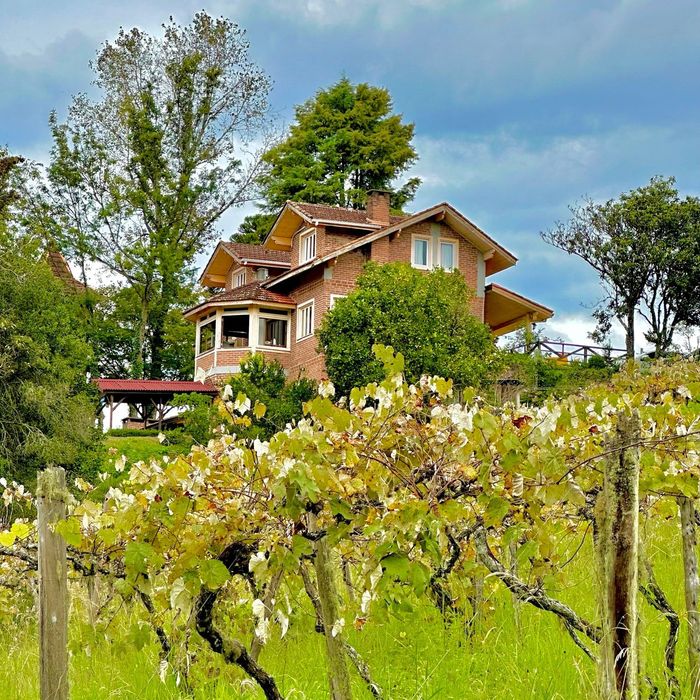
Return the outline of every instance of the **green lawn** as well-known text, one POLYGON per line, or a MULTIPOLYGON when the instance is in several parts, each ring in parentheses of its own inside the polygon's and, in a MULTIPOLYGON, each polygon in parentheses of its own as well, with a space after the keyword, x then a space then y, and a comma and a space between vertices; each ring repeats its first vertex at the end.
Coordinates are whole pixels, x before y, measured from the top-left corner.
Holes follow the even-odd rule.
POLYGON ((173 445, 166 443, 161 444, 156 436, 135 437, 135 436, 124 437, 107 435, 105 442, 108 452, 107 462, 109 466, 113 465, 114 459, 122 455, 126 456, 128 463, 140 460, 148 460, 152 458, 159 458, 166 455, 171 456, 189 453, 190 446, 186 444, 177 444, 173 445))

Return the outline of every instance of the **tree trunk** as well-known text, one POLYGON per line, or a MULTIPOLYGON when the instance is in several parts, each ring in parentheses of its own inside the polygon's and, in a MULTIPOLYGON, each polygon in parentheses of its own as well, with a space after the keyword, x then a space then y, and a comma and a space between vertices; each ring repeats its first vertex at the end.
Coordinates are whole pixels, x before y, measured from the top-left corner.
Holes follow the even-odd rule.
MULTIPOLYGON (((331 556, 331 551, 326 537, 322 537, 314 543, 315 556, 314 564, 318 588, 318 592, 321 608, 326 646, 331 700, 351 700, 350 678, 347 667, 346 656, 342 638, 342 632, 336 628, 339 618, 339 599, 331 556)), ((311 528, 315 530, 315 516, 310 515, 311 528)))
POLYGON ((635 700, 639 698, 638 675, 637 620, 639 490, 639 448, 630 446, 638 442, 640 435, 640 421, 637 413, 631 415, 619 413, 616 434, 606 445, 610 455, 606 458, 604 486, 596 505, 598 540, 597 552, 599 579, 599 598, 602 626, 602 638, 600 646, 599 689, 601 700, 635 700))
POLYGON ((625 337, 626 355, 627 359, 634 359, 635 355, 635 308, 633 307, 626 312, 625 337))
POLYGON ((684 570, 686 608, 688 621, 688 640, 689 674, 692 700, 700 700, 700 612, 698 608, 698 599, 700 584, 698 574, 697 547, 697 541, 694 517, 694 505, 693 500, 682 495, 678 500, 680 508, 684 570))

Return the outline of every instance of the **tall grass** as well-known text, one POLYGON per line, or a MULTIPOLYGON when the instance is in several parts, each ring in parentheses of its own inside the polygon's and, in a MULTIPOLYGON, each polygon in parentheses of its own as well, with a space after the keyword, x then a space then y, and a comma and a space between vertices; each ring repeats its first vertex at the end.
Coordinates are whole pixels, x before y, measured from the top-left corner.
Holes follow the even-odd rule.
MULTIPOLYGON (((555 616, 521 604, 518 627, 511 597, 497 581, 487 581, 484 617, 479 630, 470 638, 465 632, 466 620, 458 618, 446 623, 438 611, 426 601, 400 616, 371 618, 361 631, 348 629, 349 638, 369 663, 374 677, 391 700, 461 699, 486 700, 536 700, 589 698, 594 696, 595 666, 577 649, 555 616)), ((70 682, 72 700, 135 698, 143 700, 223 700, 263 697, 239 670, 226 666, 203 646, 198 646, 190 675, 193 691, 189 694, 170 677, 164 683, 159 676, 158 650, 154 638, 138 652, 130 640, 135 618, 125 607, 109 623, 108 634, 96 634, 88 627, 78 596, 72 613, 70 682)), ((323 640, 314 630, 310 609, 296 616, 285 639, 273 638, 263 651, 260 663, 275 676, 285 698, 324 699, 328 696, 323 640)), ((5 625, 0 635, 0 652, 5 662, 0 667, 0 698, 8 700, 31 700, 38 698, 37 673, 38 657, 36 631, 33 625, 5 625)), ((682 614, 683 600, 679 536, 674 523, 643 531, 645 551, 655 562, 657 577, 677 611, 682 614)), ((557 581, 547 581, 548 589, 588 618, 595 617, 594 582, 590 546, 586 544, 557 581)), ((659 688, 659 699, 668 697, 663 676, 663 650, 667 633, 665 620, 641 600, 642 664, 650 681, 659 688)), ((677 658, 681 683, 685 688, 686 658, 682 632, 677 658)), ((371 697, 357 677, 353 679, 356 698, 371 697)), ((644 697, 649 697, 650 683, 643 680, 644 697)))

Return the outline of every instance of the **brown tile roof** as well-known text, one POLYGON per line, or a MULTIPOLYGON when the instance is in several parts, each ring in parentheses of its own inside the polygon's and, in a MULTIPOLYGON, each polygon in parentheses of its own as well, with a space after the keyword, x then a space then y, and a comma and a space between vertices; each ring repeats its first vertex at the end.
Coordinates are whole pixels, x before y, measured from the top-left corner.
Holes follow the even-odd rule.
POLYGON ((47 262, 54 276, 66 284, 67 286, 76 291, 85 291, 85 285, 75 278, 64 256, 58 250, 52 249, 48 249, 46 256, 47 262))
MULTIPOLYGON (((350 224, 357 224, 361 226, 369 226, 378 227, 377 223, 368 219, 365 210, 358 210, 320 204, 314 204, 299 202, 289 201, 288 204, 297 209, 310 219, 320 221, 335 221, 350 224)), ((390 216, 390 224, 396 223, 408 217, 403 215, 401 216, 390 216)))
POLYGON ((284 304, 291 306, 296 306, 296 302, 289 296, 266 289, 261 287, 261 282, 258 281, 215 294, 209 297, 199 304, 188 309, 183 313, 187 315, 198 309, 214 303, 229 302, 258 301, 256 302, 284 304))
POLYGON ((222 241, 222 244, 225 249, 241 261, 251 260, 260 261, 266 261, 278 264, 282 263, 290 264, 292 254, 288 251, 273 250, 260 245, 222 241))

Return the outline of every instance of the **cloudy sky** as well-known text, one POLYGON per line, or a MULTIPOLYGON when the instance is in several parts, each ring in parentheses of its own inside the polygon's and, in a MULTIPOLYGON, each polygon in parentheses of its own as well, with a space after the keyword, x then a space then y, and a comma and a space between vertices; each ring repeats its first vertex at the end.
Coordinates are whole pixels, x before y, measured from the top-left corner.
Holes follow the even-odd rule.
MULTIPOLYGON (((695 0, 307 0, 54 0, 0 0, 0 142, 16 152, 44 160, 50 148, 46 118, 53 108, 63 116, 72 94, 91 89, 89 63, 100 43, 114 37, 119 27, 137 26, 155 32, 169 15, 186 23, 198 8, 233 19, 247 30, 253 59, 274 79, 272 102, 278 118, 289 123, 295 106, 343 75, 389 88, 397 110, 416 125, 415 144, 421 158, 414 171, 425 180, 412 207, 418 209, 447 199, 520 257, 519 266, 498 276, 498 281, 556 309, 548 334, 585 343, 591 306, 601 297, 597 280, 585 265, 543 244, 538 233, 567 215, 567 205, 585 195, 605 199, 647 182, 654 175, 675 175, 682 193, 700 193, 700 4, 695 0)), ((224 220, 227 236, 246 212, 240 209, 224 220)))

